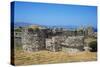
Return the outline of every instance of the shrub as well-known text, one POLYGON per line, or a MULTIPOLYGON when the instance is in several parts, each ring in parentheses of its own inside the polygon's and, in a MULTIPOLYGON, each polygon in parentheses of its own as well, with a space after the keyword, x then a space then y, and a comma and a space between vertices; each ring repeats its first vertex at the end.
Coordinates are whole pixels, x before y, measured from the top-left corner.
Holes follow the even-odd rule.
POLYGON ((90 51, 93 52, 97 52, 97 41, 93 41, 89 43, 89 47, 91 48, 90 51))
POLYGON ((38 31, 40 29, 38 27, 34 27, 32 28, 28 28, 28 31, 38 31))
POLYGON ((22 27, 21 26, 15 29, 16 32, 21 32, 22 31, 22 27))
POLYGON ((22 29, 18 28, 14 30, 17 32, 21 32, 21 30, 22 29))
POLYGON ((33 31, 33 29, 32 28, 28 28, 28 31, 33 31))

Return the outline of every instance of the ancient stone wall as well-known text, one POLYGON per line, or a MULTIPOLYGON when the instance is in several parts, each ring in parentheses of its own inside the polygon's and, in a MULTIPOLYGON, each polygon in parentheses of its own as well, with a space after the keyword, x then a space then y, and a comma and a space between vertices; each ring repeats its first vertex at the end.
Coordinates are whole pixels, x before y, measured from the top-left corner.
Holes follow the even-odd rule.
POLYGON ((62 47, 63 48, 67 49, 66 51, 70 51, 68 52, 73 51, 82 51, 84 47, 84 37, 82 36, 68 36, 70 37, 62 36, 56 36, 54 37, 50 38, 52 39, 46 39, 46 48, 51 51, 61 51, 62 50, 63 51, 62 47), (71 48, 69 49, 67 48, 71 48), (72 51, 72 49, 73 49, 73 50, 72 51))
POLYGON ((14 45, 15 47, 19 47, 20 46, 21 48, 22 42, 22 36, 21 38, 22 34, 21 32, 14 32, 14 45))
POLYGON ((56 37, 52 37, 51 39, 46 39, 46 49, 52 51, 57 52, 55 51, 60 51, 61 49, 61 42, 60 44, 61 38, 60 40, 59 36, 54 36, 56 37))
POLYGON ((83 51, 84 47, 84 36, 69 36, 69 37, 65 39, 66 40, 62 43, 62 47, 66 49, 66 51, 73 52, 74 51, 75 52, 79 51, 83 51))
POLYGON ((45 40, 43 32, 39 31, 41 30, 35 31, 33 30, 29 31, 28 29, 24 29, 23 32, 22 41, 23 45, 23 49, 26 51, 37 51, 43 49, 45 46, 45 40))
POLYGON ((33 30, 35 29, 30 29, 26 27, 27 28, 23 28, 22 31, 23 32, 15 32, 15 39, 14 37, 15 42, 13 43, 18 44, 22 44, 23 50, 28 51, 38 51, 44 49, 42 50, 46 49, 52 51, 64 51, 62 50, 71 52, 76 51, 82 51, 84 47, 84 35, 87 35, 89 31, 86 31, 86 33, 82 33, 79 31, 75 32, 77 31, 63 30, 64 29, 59 30, 55 31, 57 30, 47 29, 39 29, 33 30))

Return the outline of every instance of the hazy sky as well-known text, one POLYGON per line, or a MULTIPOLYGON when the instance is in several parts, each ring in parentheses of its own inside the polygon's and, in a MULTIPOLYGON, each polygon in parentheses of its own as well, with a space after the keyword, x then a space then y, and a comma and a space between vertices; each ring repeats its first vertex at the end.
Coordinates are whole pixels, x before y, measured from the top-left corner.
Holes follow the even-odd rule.
POLYGON ((97 7, 95 6, 87 6, 71 5, 54 4, 40 3, 36 3, 32 2, 34 3, 28 2, 15 2, 15 6, 14 10, 15 8, 14 16, 15 14, 14 22, 18 23, 20 22, 31 23, 43 25, 68 25, 66 26, 71 25, 79 25, 77 26, 84 25, 89 25, 96 26, 97 24, 97 7))

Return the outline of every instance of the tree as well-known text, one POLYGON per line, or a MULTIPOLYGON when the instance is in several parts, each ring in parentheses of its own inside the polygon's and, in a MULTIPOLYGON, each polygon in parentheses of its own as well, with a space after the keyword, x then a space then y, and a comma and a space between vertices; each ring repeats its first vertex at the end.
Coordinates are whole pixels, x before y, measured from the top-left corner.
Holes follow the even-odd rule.
POLYGON ((93 41, 89 43, 89 47, 91 48, 90 51, 93 52, 97 52, 97 41, 93 41))
POLYGON ((77 34, 77 30, 74 31, 75 37, 77 34))
POLYGON ((15 31, 17 32, 21 32, 21 29, 20 28, 16 28, 15 31))

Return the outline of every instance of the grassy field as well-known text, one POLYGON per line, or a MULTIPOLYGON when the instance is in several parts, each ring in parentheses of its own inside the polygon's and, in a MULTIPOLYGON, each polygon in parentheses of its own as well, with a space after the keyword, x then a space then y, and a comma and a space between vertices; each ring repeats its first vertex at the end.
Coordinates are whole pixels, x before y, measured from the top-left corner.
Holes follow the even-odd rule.
POLYGON ((70 53, 71 54, 64 52, 52 52, 44 50, 36 52, 24 52, 21 50, 16 50, 15 53, 15 65, 23 65, 38 64, 44 64, 59 63, 74 62, 90 61, 96 61, 97 59, 97 57, 96 52, 81 52, 72 54, 70 53))
MULTIPOLYGON (((78 62, 91 61, 96 61, 97 59, 97 52, 86 52, 86 51, 75 53, 69 53, 61 51, 59 52, 53 52, 45 50, 40 51, 36 52, 25 52, 21 50, 23 49, 19 47, 21 47, 20 45, 17 49, 17 46, 14 53, 15 53, 14 59, 15 57, 15 63, 14 61, 15 65, 24 65, 39 64, 45 64, 60 63, 74 62, 78 62)), ((91 41, 95 41, 98 39, 90 38, 86 38, 85 41, 86 43, 90 43, 91 41)))

